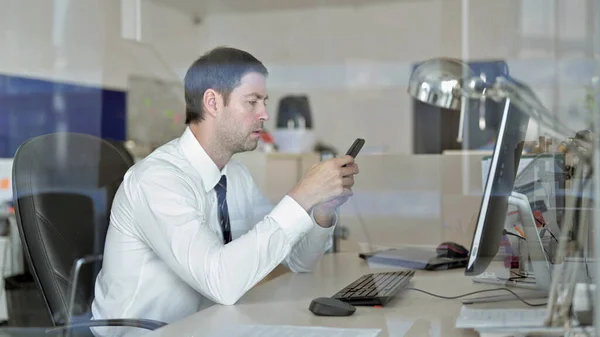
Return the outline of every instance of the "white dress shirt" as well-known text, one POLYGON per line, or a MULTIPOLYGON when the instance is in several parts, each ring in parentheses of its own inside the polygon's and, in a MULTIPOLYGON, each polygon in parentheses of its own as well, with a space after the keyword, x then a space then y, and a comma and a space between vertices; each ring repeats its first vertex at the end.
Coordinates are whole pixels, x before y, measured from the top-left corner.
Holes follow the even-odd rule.
MULTIPOLYGON (((331 236, 335 226, 323 228, 291 197, 285 196, 274 208, 260 192, 246 167, 232 160, 220 171, 201 146, 188 127, 182 136, 162 146, 132 167, 127 173, 114 198, 106 240, 103 265, 95 283, 95 298, 91 308, 94 319, 128 318, 145 318, 170 323, 216 303, 231 305, 282 262, 294 272, 309 272, 329 247, 331 236), (224 173, 227 177, 227 200, 233 241, 225 246, 219 222, 215 186, 224 173)), ((93 330, 98 335, 140 334, 139 328, 118 329, 102 328, 93 330)))

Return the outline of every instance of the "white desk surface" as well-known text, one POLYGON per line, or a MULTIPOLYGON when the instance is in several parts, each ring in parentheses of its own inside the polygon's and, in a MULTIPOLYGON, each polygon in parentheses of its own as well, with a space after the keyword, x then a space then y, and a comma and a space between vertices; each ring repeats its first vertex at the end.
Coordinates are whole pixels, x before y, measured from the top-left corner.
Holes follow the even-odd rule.
MULTIPOLYGON (((455 322, 462 305, 459 300, 449 300, 436 298, 419 292, 407 290, 401 293, 384 307, 380 308, 358 306, 356 312, 350 317, 325 317, 313 315, 308 309, 312 299, 318 297, 329 297, 365 273, 388 270, 380 268, 371 268, 355 253, 326 254, 314 272, 300 274, 288 273, 255 287, 247 293, 233 306, 216 305, 152 332, 149 336, 166 336, 170 337, 187 336, 208 336, 230 324, 288 325, 305 326, 323 326, 343 328, 381 328, 381 337, 390 336, 478 336, 474 330, 455 329, 455 322)), ((445 271, 417 271, 409 286, 421 289, 441 295, 452 296, 483 289, 498 288, 498 286, 473 283, 462 268, 445 271)), ((516 300, 493 306, 526 307, 516 300)), ((480 295, 507 294, 507 292, 494 292, 480 295)))

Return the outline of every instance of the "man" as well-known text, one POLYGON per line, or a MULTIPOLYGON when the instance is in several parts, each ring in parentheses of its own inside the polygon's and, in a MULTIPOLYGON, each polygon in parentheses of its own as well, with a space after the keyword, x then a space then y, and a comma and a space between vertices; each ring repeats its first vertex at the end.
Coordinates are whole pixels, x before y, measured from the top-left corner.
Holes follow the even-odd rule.
MULTIPOLYGON (((335 210, 349 198, 358 168, 350 156, 335 158, 320 163, 311 168, 291 191, 273 208, 255 185, 248 170, 240 163, 230 160, 233 154, 256 149, 264 122, 270 118, 267 112, 266 69, 261 62, 247 52, 231 48, 217 48, 202 56, 192 64, 185 76, 186 128, 182 136, 164 145, 139 162, 127 172, 113 202, 102 267, 96 282, 92 311, 94 319, 125 318, 145 318, 171 323, 215 303, 231 305, 282 262, 294 272, 310 272, 323 255, 337 220, 335 210)), ((106 334, 108 330, 95 328, 96 334, 106 334)))

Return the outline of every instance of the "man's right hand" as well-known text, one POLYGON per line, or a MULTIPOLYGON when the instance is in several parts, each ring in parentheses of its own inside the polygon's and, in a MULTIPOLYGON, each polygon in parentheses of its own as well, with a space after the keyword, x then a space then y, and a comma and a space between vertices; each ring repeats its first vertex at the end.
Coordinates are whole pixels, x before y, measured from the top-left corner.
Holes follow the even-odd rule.
POLYGON ((314 165, 301 179, 288 195, 291 197, 308 212, 316 205, 327 202, 340 197, 348 197, 352 195, 352 187, 354 184, 354 175, 359 173, 358 167, 354 162, 354 158, 348 155, 330 159, 314 165))

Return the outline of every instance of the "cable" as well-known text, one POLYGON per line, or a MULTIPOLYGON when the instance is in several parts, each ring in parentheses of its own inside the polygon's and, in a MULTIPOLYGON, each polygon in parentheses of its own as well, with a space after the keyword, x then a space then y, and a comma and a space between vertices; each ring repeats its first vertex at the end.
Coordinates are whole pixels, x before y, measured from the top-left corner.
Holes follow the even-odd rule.
MULTIPOLYGON (((509 232, 505 229, 503 229, 503 234, 505 235, 509 235, 514 236, 522 240, 525 240, 525 238, 519 235, 515 234, 511 232, 509 232)), ((543 249, 547 257, 550 258, 550 255, 544 246, 543 249)))
POLYGON ((545 230, 549 233, 554 240, 558 243, 559 241, 556 237, 546 225, 548 224, 544 223, 543 224, 540 220, 540 223, 545 230))
POLYGON ((503 231, 504 236, 505 235, 510 235, 518 238, 522 240, 525 240, 525 238, 521 236, 511 232, 508 232, 505 228, 503 231))
POLYGON ((558 239, 554 235, 550 229, 548 228, 547 223, 546 223, 539 219, 534 217, 535 221, 537 221, 546 231, 546 232, 550 233, 550 235, 554 240, 554 241, 558 242, 558 239))
POLYGON ((435 297, 443 299, 456 299, 476 294, 495 291, 505 291, 509 292, 515 296, 519 300, 525 304, 529 306, 536 307, 546 306, 548 303, 541 303, 537 304, 528 302, 519 296, 518 294, 507 288, 498 288, 482 290, 472 292, 460 295, 454 296, 445 296, 434 294, 430 292, 416 288, 406 288, 403 290, 412 290, 416 291, 435 297))
POLYGON ((549 233, 550 233, 551 237, 557 242, 559 242, 557 238, 555 236, 550 230, 551 229, 547 228, 547 223, 545 222, 543 222, 537 218, 534 217, 534 218, 542 227, 543 228, 549 233))
POLYGON ((515 277, 522 278, 526 278, 530 277, 524 274, 520 273, 518 273, 516 272, 511 270, 510 272, 514 274, 515 275, 517 276, 515 277))

